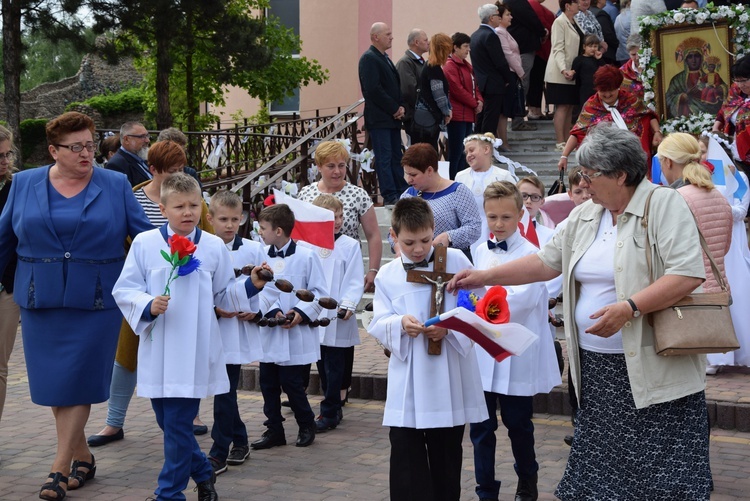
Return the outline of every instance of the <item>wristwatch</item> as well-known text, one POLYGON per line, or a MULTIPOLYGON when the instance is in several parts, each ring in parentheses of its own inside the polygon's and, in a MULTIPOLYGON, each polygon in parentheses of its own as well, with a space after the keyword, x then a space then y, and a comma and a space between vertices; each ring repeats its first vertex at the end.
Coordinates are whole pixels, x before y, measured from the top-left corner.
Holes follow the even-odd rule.
POLYGON ((632 299, 627 299, 627 301, 631 307, 633 311, 633 318, 637 318, 641 316, 641 312, 636 305, 632 299))

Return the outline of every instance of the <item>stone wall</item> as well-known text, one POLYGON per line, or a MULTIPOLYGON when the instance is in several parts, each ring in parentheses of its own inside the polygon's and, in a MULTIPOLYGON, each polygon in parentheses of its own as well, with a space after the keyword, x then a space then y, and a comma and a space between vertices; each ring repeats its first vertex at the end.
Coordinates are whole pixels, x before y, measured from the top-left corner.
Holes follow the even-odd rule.
MULTIPOLYGON (((83 101, 91 97, 107 93, 114 93, 140 84, 143 79, 133 65, 132 59, 124 57, 118 65, 110 65, 95 54, 89 54, 83 58, 79 71, 75 76, 52 83, 46 83, 21 94, 21 119, 38 118, 52 118, 64 112, 67 105, 72 102, 83 101)), ((0 116, 5 116, 6 112, 4 102, 0 99, 0 116)), ((96 121, 98 127, 107 126, 100 121, 96 121)))

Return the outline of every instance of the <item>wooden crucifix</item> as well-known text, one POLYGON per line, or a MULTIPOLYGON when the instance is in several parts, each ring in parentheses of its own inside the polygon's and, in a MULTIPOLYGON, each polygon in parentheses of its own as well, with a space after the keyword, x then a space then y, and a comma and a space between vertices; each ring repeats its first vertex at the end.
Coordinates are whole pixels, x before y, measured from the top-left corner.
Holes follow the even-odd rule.
MULTIPOLYGON (((447 248, 441 245, 437 245, 434 250, 434 264, 432 272, 419 270, 411 270, 407 271, 407 282, 412 283, 417 283, 430 284, 432 291, 430 314, 430 318, 434 317, 442 313, 442 307, 444 295, 444 288, 454 275, 446 272, 447 258, 447 248)), ((440 355, 442 342, 438 341, 428 340, 428 355, 440 355)))

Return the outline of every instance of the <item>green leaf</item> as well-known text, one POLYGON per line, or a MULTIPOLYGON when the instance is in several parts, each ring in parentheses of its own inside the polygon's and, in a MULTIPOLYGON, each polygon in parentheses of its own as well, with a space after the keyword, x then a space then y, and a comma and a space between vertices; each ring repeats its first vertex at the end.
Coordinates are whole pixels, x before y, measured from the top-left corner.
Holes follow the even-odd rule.
POLYGON ((172 259, 170 254, 163 250, 161 250, 161 254, 165 260, 169 262, 170 263, 172 263, 172 259))
POLYGON ((177 261, 177 265, 180 266, 182 266, 186 264, 190 259, 190 255, 187 255, 181 259, 177 261))

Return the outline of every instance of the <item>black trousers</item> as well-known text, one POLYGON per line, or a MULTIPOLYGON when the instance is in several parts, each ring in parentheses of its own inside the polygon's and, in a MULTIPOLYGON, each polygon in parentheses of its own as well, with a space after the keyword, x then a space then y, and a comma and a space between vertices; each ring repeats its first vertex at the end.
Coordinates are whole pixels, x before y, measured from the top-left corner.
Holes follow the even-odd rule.
POLYGON ((461 490, 462 443, 465 428, 465 424, 457 427, 425 429, 391 427, 389 435, 391 446, 390 469, 390 501, 459 501, 461 490))
POLYGON ((541 108, 544 89, 544 77, 547 61, 546 61, 536 54, 530 74, 528 92, 526 98, 527 105, 530 107, 536 107, 541 108))
POLYGON ((483 109, 477 119, 477 133, 484 133, 489 132, 496 136, 500 116, 503 112, 503 102, 505 98, 505 94, 490 94, 484 96, 485 99, 483 109))

